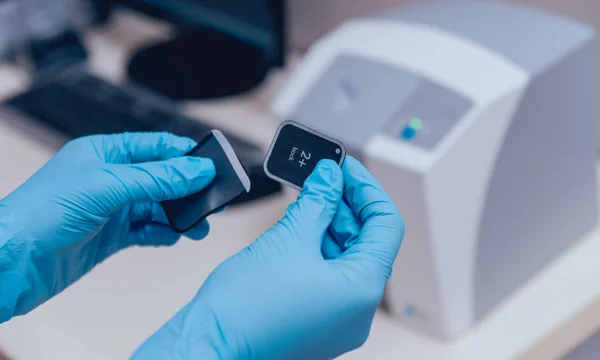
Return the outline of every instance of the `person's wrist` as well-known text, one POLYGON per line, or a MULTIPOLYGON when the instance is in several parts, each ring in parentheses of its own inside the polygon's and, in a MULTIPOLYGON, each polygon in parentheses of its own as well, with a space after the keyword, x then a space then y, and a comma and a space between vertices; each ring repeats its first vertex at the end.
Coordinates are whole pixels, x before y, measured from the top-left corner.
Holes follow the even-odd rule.
POLYGON ((186 321, 192 322, 199 318, 200 320, 199 334, 190 334, 190 341, 192 349, 190 353, 198 355, 208 359, 246 359, 240 355, 237 346, 228 340, 228 336, 222 327, 220 322, 215 312, 204 306, 200 307, 193 306, 197 308, 198 313, 190 316, 186 321))
POLYGON ((2 289, 2 293, 0 305, 0 323, 10 320, 13 316, 23 315, 33 308, 37 304, 32 304, 32 299, 29 295, 36 291, 34 283, 36 278, 30 274, 30 250, 28 241, 25 240, 26 236, 23 235, 10 213, 5 211, 0 211, 0 289, 2 289))
POLYGON ((131 360, 162 359, 192 359, 199 358, 209 360, 240 359, 247 359, 238 350, 236 344, 230 344, 215 313, 207 306, 199 302, 193 301, 177 314, 155 334, 144 343, 132 356, 131 360))
POLYGON ((186 322, 197 322, 200 326, 195 326, 200 332, 196 338, 199 350, 198 354, 203 354, 205 352, 216 359, 249 359, 244 350, 248 344, 239 344, 236 336, 232 335, 230 329, 232 324, 225 324, 224 319, 219 316, 216 304, 211 303, 211 296, 200 291, 190 305, 190 311, 186 314, 187 318, 186 322))

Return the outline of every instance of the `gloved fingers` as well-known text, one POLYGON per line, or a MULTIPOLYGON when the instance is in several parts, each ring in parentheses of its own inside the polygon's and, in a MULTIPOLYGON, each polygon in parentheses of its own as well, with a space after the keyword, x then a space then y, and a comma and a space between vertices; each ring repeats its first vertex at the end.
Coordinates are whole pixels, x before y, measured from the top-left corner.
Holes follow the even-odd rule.
POLYGON ((347 249, 357 240, 361 230, 362 225, 357 217, 344 199, 340 203, 338 210, 325 236, 322 246, 322 254, 325 260, 331 260, 339 258, 344 252, 347 249))
POLYGON ((339 258, 343 253, 343 249, 338 243, 333 236, 329 230, 325 235, 322 245, 321 250, 324 260, 331 260, 339 258))
POLYGON ((209 234, 210 230, 210 226, 209 221, 205 219, 184 234, 187 237, 193 240, 201 240, 203 239, 209 234))
POLYGON ((106 196, 107 203, 105 207, 110 214, 128 205, 143 202, 158 202, 177 199, 200 191, 211 183, 215 175, 215 168, 211 159, 191 157, 181 157, 162 161, 131 165, 112 165, 103 170, 117 180, 114 189, 107 189, 106 196))
POLYGON ((165 225, 154 223, 141 223, 137 224, 133 224, 127 240, 130 245, 149 246, 157 247, 162 246, 171 246, 177 243, 177 242, 181 237, 181 235, 176 233, 169 227, 165 225))
POLYGON ((125 164, 158 161, 183 156, 196 145, 195 141, 186 137, 182 137, 166 132, 155 132, 151 133, 128 133, 109 135, 99 138, 105 145, 103 148, 106 163, 125 164))
POLYGON ((344 198, 341 202, 333 220, 329 228, 329 232, 334 240, 343 252, 347 249, 357 240, 362 228, 362 224, 360 220, 350 207, 344 198))
POLYGON ((391 276, 392 267, 399 251, 404 233, 404 223, 396 207, 381 186, 362 164, 350 157, 345 160, 343 170, 345 185, 345 196, 350 207, 363 224, 359 237, 348 249, 340 259, 346 261, 365 261, 370 265, 374 265, 387 276, 391 276))
POLYGON ((138 203, 131 206, 129 213, 129 218, 131 222, 150 222, 154 221, 157 217, 158 211, 160 207, 157 203, 144 202, 146 203, 138 203))
POLYGON ((226 211, 228 207, 226 206, 216 211, 214 214, 218 214, 222 213, 226 211))
POLYGON ((154 222, 159 223, 165 225, 169 225, 168 219, 160 203, 154 202, 148 202, 144 203, 138 203, 133 205, 130 210, 130 214, 129 214, 131 222, 154 222))
MULTIPOLYGON (((133 205, 130 211, 130 219, 132 223, 156 223, 162 225, 169 226, 169 221, 162 207, 159 203, 142 203, 133 205)), ((193 240, 201 240, 208 235, 210 228, 208 221, 206 219, 195 226, 183 235, 193 240)))
POLYGON ((305 241, 320 249, 324 235, 332 221, 334 217, 342 198, 343 186, 343 177, 340 167, 334 162, 330 160, 325 160, 320 162, 312 173, 305 182, 304 186, 297 200, 289 206, 284 217, 273 229, 277 232, 281 231, 282 227, 292 234, 295 241, 305 241))

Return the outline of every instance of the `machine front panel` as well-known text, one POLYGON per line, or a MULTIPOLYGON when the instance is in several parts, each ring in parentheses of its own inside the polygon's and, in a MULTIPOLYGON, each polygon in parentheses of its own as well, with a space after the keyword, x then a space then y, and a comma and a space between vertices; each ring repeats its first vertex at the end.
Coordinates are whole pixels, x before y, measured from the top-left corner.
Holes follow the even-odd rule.
POLYGON ((345 55, 339 55, 296 110, 292 119, 312 128, 334 135, 345 143, 350 149, 362 149, 369 139, 377 133, 385 133, 424 150, 432 150, 472 107, 472 101, 459 94, 403 69, 360 57, 345 55))
POLYGON ((382 129, 385 125, 397 112, 400 107, 413 92, 417 85, 419 80, 415 75, 392 66, 349 55, 342 55, 337 57, 321 79, 313 87, 297 108, 291 119, 310 127, 335 136, 351 149, 362 149, 369 138, 382 129))
POLYGON ((390 120, 385 129, 386 134, 399 137, 404 141, 426 150, 432 150, 444 137, 466 114, 472 106, 471 102, 464 97, 446 88, 422 78, 420 83, 398 112, 390 120))

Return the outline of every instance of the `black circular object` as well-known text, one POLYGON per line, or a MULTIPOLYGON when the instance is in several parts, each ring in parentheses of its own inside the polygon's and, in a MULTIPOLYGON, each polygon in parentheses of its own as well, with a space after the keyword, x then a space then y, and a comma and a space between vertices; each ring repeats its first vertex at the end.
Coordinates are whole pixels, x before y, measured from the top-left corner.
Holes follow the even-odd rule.
POLYGON ((264 81, 268 69, 266 55, 258 48, 234 38, 209 29, 198 29, 184 33, 172 40, 151 45, 138 51, 132 58, 128 67, 128 75, 133 82, 149 88, 173 99, 211 99, 237 95, 251 90, 264 81))

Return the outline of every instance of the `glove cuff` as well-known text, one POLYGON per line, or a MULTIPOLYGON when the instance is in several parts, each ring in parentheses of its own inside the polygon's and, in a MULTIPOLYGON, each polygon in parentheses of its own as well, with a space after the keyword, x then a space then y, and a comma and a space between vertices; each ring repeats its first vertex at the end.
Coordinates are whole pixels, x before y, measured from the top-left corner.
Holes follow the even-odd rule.
POLYGON ((130 360, 153 359, 201 359, 212 360, 245 359, 240 357, 235 346, 229 346, 219 325, 218 320, 213 312, 197 303, 192 302, 179 312, 140 347, 135 351, 130 360))

